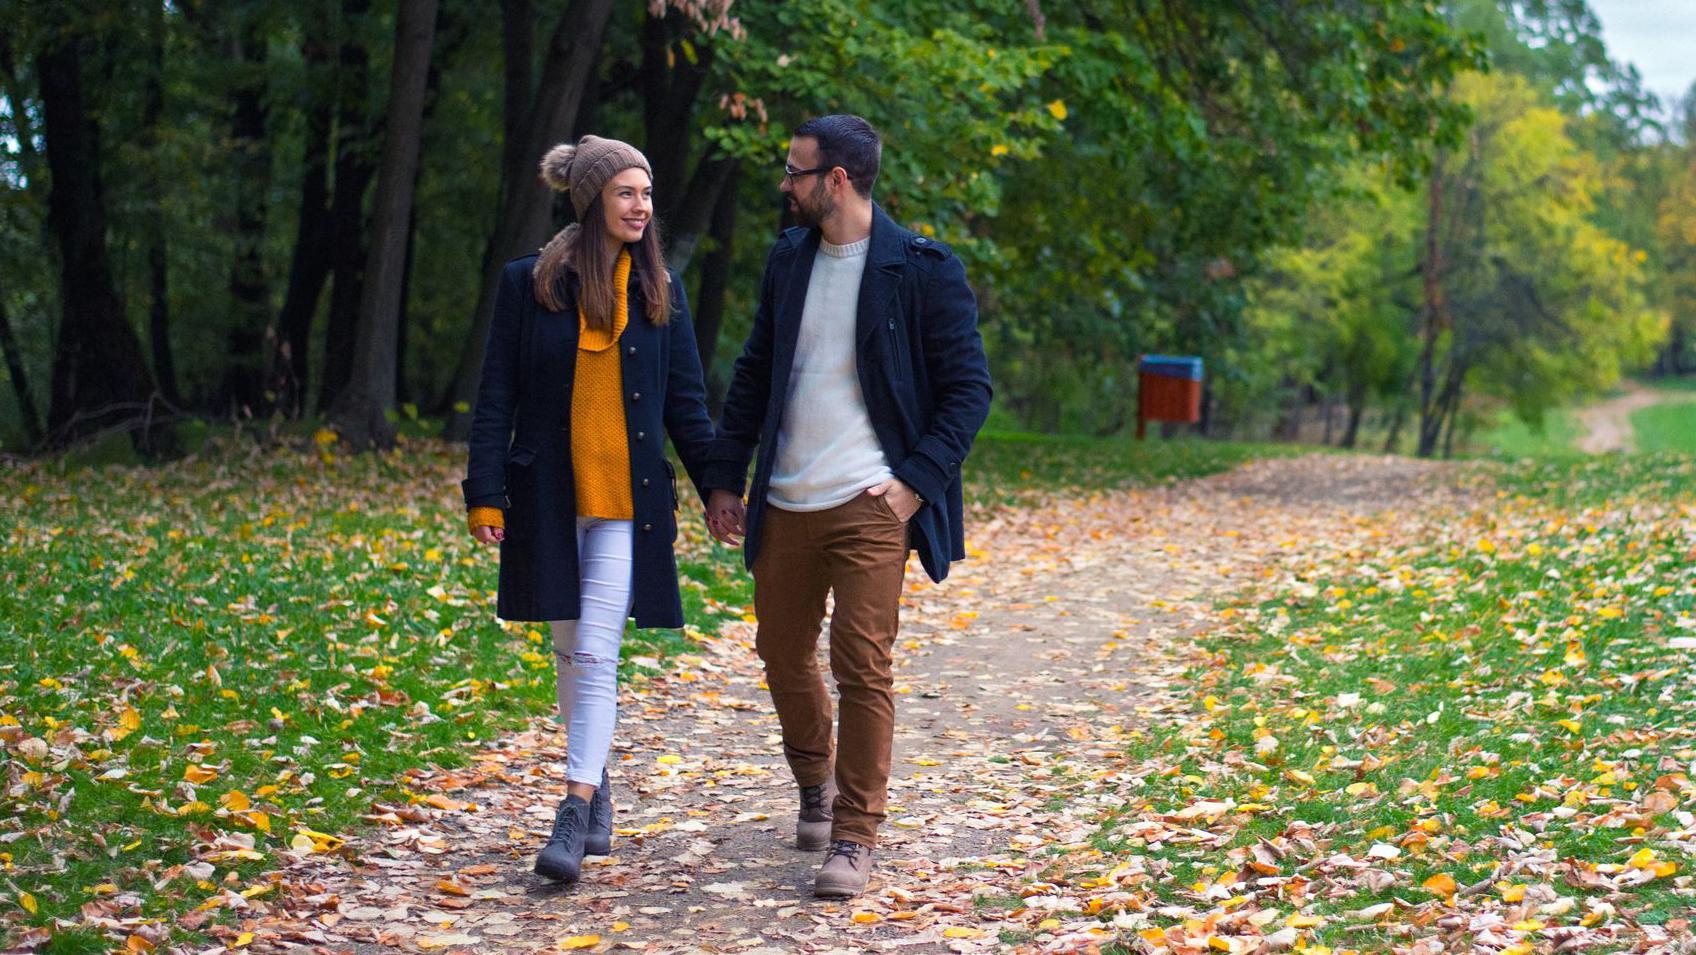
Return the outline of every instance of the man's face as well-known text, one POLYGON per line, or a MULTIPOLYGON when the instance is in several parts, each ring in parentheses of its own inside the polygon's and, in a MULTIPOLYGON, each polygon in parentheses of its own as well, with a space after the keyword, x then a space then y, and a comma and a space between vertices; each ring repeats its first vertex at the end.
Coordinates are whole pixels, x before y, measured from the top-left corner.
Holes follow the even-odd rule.
MULTIPOLYGON (((818 227, 835 212, 835 202, 826 183, 831 170, 823 170, 793 177, 785 175, 779 189, 784 193, 789 210, 799 224, 806 227, 818 227)), ((810 170, 817 169, 821 164, 817 140, 810 137, 797 137, 791 141, 786 161, 787 169, 810 170)))

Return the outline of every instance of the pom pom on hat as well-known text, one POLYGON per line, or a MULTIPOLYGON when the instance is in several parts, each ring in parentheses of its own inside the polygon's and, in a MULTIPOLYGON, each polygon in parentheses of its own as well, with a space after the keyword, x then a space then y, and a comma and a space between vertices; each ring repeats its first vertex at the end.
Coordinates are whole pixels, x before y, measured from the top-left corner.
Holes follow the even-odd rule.
POLYGON ((569 191, 571 186, 570 173, 574 159, 577 153, 577 147, 570 144, 559 144, 550 149, 540 162, 540 173, 543 180, 551 189, 561 192, 569 191))

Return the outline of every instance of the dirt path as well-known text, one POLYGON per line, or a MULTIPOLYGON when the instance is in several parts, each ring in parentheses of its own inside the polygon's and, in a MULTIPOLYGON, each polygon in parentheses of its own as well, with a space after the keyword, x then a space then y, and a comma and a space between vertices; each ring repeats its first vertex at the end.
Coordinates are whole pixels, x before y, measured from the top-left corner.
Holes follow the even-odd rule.
POLYGON ((1586 453, 1629 452, 1635 450, 1631 416, 1637 410, 1664 402, 1696 400, 1696 395, 1675 397, 1645 387, 1635 382, 1626 382, 1624 394, 1587 407, 1578 411, 1578 419, 1587 431, 1579 440, 1579 448, 1586 453))
MULTIPOLYGON (((613 774, 618 813, 613 857, 592 862, 578 888, 559 892, 528 871, 564 786, 563 754, 552 726, 542 722, 479 753, 474 769, 420 776, 410 788, 460 800, 386 816, 351 858, 306 856, 284 874, 296 919, 267 929, 253 948, 291 940, 360 951, 528 951, 567 948, 760 953, 802 951, 977 951, 1001 948, 1002 914, 1040 867, 1043 848, 1085 842, 1102 807, 1089 782, 1110 768, 1121 741, 1162 711, 1191 705, 1179 696, 1189 637, 1212 625, 1215 601, 1253 574, 1273 574, 1288 554, 1346 550, 1371 536, 1387 512, 1400 519, 1442 504, 1451 472, 1436 464, 1389 458, 1312 456, 1257 464, 1203 481, 1062 500, 981 520, 970 529, 975 554, 943 586, 932 586, 911 566, 897 672, 899 726, 889 815, 871 892, 846 904, 815 901, 809 891, 817 855, 792 848, 794 796, 746 623, 728 627, 675 672, 626 691, 613 774)), ((1051 944, 1088 944, 1088 935, 1051 944)))

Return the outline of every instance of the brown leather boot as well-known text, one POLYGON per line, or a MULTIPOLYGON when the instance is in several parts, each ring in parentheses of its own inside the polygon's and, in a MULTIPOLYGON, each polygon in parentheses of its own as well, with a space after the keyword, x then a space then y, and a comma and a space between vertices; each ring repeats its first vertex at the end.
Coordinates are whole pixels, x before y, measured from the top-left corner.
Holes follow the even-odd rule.
POLYGON ((829 852, 815 880, 815 897, 844 898, 857 895, 867 888, 872 866, 872 849, 849 840, 831 840, 829 852))
POLYGON ((833 804, 838 790, 832 778, 823 783, 812 786, 800 787, 800 809, 797 822, 796 848, 806 851, 819 851, 828 847, 833 817, 833 804))

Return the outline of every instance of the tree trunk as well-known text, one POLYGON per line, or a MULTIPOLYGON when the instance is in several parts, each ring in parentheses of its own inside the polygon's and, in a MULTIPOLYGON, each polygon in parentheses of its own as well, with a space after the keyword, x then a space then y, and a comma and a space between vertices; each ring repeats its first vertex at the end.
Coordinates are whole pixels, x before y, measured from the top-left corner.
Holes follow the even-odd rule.
POLYGON ((1339 446, 1346 449, 1354 449, 1357 444, 1359 431, 1367 404, 1368 389, 1364 381, 1352 383, 1348 390, 1347 400, 1349 413, 1344 433, 1339 446))
MULTIPOLYGON (((369 50, 350 37, 340 46, 337 82, 335 189, 332 199, 329 250, 333 280, 326 323, 324 351, 317 404, 319 411, 326 411, 350 380, 354 339, 358 325, 365 257, 364 198, 374 172, 371 151, 374 138, 368 116, 370 95, 369 50)), ((354 24, 367 15, 371 0, 342 0, 342 23, 354 24)))
POLYGON ((1436 385, 1436 346, 1441 333, 1448 324, 1447 304, 1444 295, 1442 250, 1439 231, 1441 225, 1444 155, 1440 150, 1435 158, 1429 182, 1425 258, 1422 269, 1422 283, 1424 295, 1423 322, 1423 341, 1418 367, 1420 385, 1419 398, 1419 437, 1416 454, 1422 458, 1429 458, 1435 453, 1441 420, 1434 402, 1436 385))
POLYGON ((720 389, 714 385, 713 366, 720 334, 733 257, 740 174, 740 164, 735 162, 713 208, 709 231, 713 244, 712 249, 703 260, 694 312, 697 344, 703 370, 709 384, 708 390, 715 416, 718 409, 720 389))
MULTIPOLYGON (((147 232, 145 240, 150 292, 148 331, 154 376, 164 398, 172 405, 181 406, 169 333, 170 329, 168 262, 166 239, 168 232, 162 200, 158 189, 145 190, 143 218, 147 232)), ((149 70, 144 86, 144 108, 140 140, 154 175, 160 175, 163 170, 158 160, 158 127, 163 111, 164 48, 165 36, 164 7, 160 4, 151 6, 148 26, 149 70)))
POLYGON ((713 48, 709 42, 696 42, 687 35, 692 29, 686 17, 666 7, 656 17, 651 8, 644 21, 642 40, 643 59, 640 76, 644 112, 645 152, 652 166, 656 185, 656 218, 670 225, 689 192, 678 187, 684 182, 688 168, 694 110, 700 90, 712 66, 713 48))
POLYGON ((1406 395, 1399 397, 1395 404, 1382 453, 1389 454, 1398 453, 1400 435, 1407 418, 1408 402, 1406 395))
POLYGON ((312 324, 331 266, 332 223, 330 209, 329 161, 335 97, 334 67, 331 56, 329 28, 335 14, 328 4, 319 4, 306 19, 302 47, 308 89, 312 91, 304 112, 305 134, 302 178, 296 236, 285 297, 279 319, 280 339, 277 364, 272 374, 278 405, 292 418, 304 413, 309 378, 312 324))
POLYGON ((393 445, 394 427, 388 417, 394 406, 397 337, 409 217, 421 143, 423 106, 438 0, 401 0, 396 19, 396 35, 388 122, 374 208, 370 257, 366 268, 354 360, 354 377, 337 401, 332 416, 343 440, 357 448, 387 448, 393 445))
MULTIPOLYGON (((114 283, 106 243, 106 222, 97 131, 82 83, 83 54, 94 45, 86 31, 62 21, 37 61, 51 179, 48 219, 59 245, 62 318, 53 365, 48 421, 48 444, 59 447, 102 428, 133 421, 145 414, 152 388, 138 338, 130 324, 114 283)), ((131 428, 132 439, 142 451, 154 448, 153 436, 131 428)))
POLYGON ((573 0, 552 35, 541 80, 522 122, 505 132, 522 147, 502 149, 510 165, 501 173, 505 188, 494 231, 486 247, 474 312, 447 397, 445 437, 463 440, 469 426, 470 406, 477 389, 492 309, 493 290, 501 268, 508 259, 537 249, 547 239, 551 224, 551 197, 534 170, 547 146, 560 140, 594 82, 593 69, 613 0, 573 0))
POLYGON ((4 306, 4 289, 0 286, 0 347, 18 404, 27 440, 31 447, 38 445, 42 438, 42 423, 28 381, 21 350, 11 328, 8 315, 4 306))
POLYGON ((232 316, 227 343, 226 368, 219 404, 235 414, 267 415, 276 396, 268 394, 265 372, 277 346, 263 259, 271 165, 267 136, 266 75, 266 39, 254 9, 238 6, 231 8, 230 40, 232 57, 239 65, 239 78, 232 94, 230 169, 236 188, 233 228, 235 247, 229 282, 232 316))

